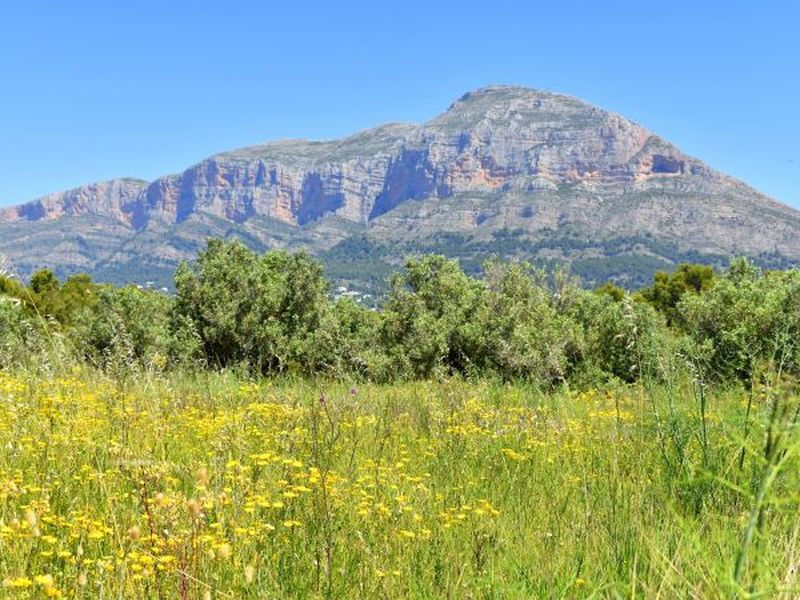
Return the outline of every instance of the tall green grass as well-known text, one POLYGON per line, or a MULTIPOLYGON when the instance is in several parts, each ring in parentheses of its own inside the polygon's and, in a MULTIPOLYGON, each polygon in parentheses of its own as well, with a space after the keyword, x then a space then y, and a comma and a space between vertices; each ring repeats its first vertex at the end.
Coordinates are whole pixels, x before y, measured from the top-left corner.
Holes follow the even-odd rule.
POLYGON ((389 386, 283 379, 254 382, 229 373, 157 374, 118 372, 114 377, 77 369, 64 376, 20 372, 0 379, 0 528, 0 578, 9 597, 38 597, 50 593, 77 597, 246 598, 639 598, 792 597, 800 593, 797 582, 800 485, 797 394, 793 380, 766 373, 751 390, 703 385, 698 378, 677 378, 668 385, 619 385, 583 392, 563 388, 552 392, 487 380, 406 383, 389 386))

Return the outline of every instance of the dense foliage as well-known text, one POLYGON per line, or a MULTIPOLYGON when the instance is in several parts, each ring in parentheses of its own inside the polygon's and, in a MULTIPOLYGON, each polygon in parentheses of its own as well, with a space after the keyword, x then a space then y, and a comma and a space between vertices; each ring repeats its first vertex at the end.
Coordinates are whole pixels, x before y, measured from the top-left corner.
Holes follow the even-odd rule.
POLYGON ((159 370, 190 367, 233 368, 256 374, 291 373, 381 381, 488 375, 507 380, 527 380, 544 387, 564 382, 635 381, 643 376, 662 379, 671 369, 685 368, 706 380, 751 380, 765 363, 793 373, 800 367, 800 272, 762 272, 744 259, 733 261, 727 271, 717 275, 711 267, 683 263, 673 273, 657 272, 652 286, 632 294, 610 283, 588 292, 562 271, 549 274, 528 264, 493 259, 484 264, 480 278, 466 274, 457 261, 433 254, 413 258, 392 278, 390 291, 377 311, 349 299, 334 299, 320 263, 307 255, 273 251, 259 255, 240 243, 211 240, 194 265, 182 264, 175 275, 175 297, 152 290, 94 284, 86 275, 76 275, 61 283, 50 270, 36 272, 27 286, 6 277, 0 279, 0 366, 53 360, 54 349, 59 361, 86 361, 103 368, 133 367, 159 370))

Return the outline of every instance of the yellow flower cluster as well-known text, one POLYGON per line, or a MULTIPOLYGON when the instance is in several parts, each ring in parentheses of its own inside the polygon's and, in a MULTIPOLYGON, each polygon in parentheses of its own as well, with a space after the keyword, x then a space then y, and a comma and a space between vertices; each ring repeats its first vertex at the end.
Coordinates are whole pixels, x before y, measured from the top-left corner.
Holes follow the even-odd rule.
POLYGON ((525 477, 525 472, 578 453, 591 436, 607 435, 597 421, 632 421, 632 412, 618 412, 602 394, 578 399, 589 407, 583 417, 565 417, 521 398, 505 404, 474 396, 462 397, 447 392, 412 410, 416 392, 408 391, 406 407, 389 393, 372 399, 346 392, 321 402, 315 390, 250 383, 226 387, 224 378, 215 392, 161 381, 142 388, 125 388, 81 374, 44 381, 25 381, 0 372, 0 444, 7 449, 0 460, 0 578, 6 594, 36 589, 46 596, 79 596, 83 586, 102 588, 108 597, 202 597, 210 590, 236 597, 249 585, 264 585, 265 595, 293 596, 284 582, 292 581, 293 591, 323 587, 323 582, 348 568, 366 594, 403 596, 404 577, 414 563, 440 547, 475 558, 480 569, 484 554, 505 526, 507 497, 495 483, 498 476, 525 477))

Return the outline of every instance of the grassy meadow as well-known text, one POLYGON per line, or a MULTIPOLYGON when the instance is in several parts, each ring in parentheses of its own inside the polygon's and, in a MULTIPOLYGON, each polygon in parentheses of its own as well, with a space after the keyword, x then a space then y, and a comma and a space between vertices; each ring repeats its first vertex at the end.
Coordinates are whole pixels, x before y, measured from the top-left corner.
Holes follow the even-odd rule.
POLYGON ((652 386, 641 383, 577 392, 566 386, 544 393, 529 385, 455 379, 391 384, 348 384, 306 379, 253 380, 212 372, 113 378, 87 368, 59 376, 0 373, 0 596, 11 598, 638 598, 796 597, 800 542, 797 404, 792 386, 777 379, 743 392, 741 387, 704 388, 687 382, 652 386))

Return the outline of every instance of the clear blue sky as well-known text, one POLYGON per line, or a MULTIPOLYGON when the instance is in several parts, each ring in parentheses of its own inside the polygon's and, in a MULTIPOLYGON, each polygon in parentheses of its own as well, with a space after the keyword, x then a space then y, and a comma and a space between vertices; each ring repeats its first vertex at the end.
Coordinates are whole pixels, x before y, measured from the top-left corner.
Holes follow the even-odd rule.
POLYGON ((509 83, 572 94, 629 117, 663 135, 688 152, 800 209, 800 1, 606 1, 376 2, 206 2, 135 1, 0 2, 0 205, 12 204, 91 181, 127 175, 147 179, 180 170, 216 152, 282 137, 333 138, 388 121, 423 121, 440 112, 465 91, 488 84, 509 83))

